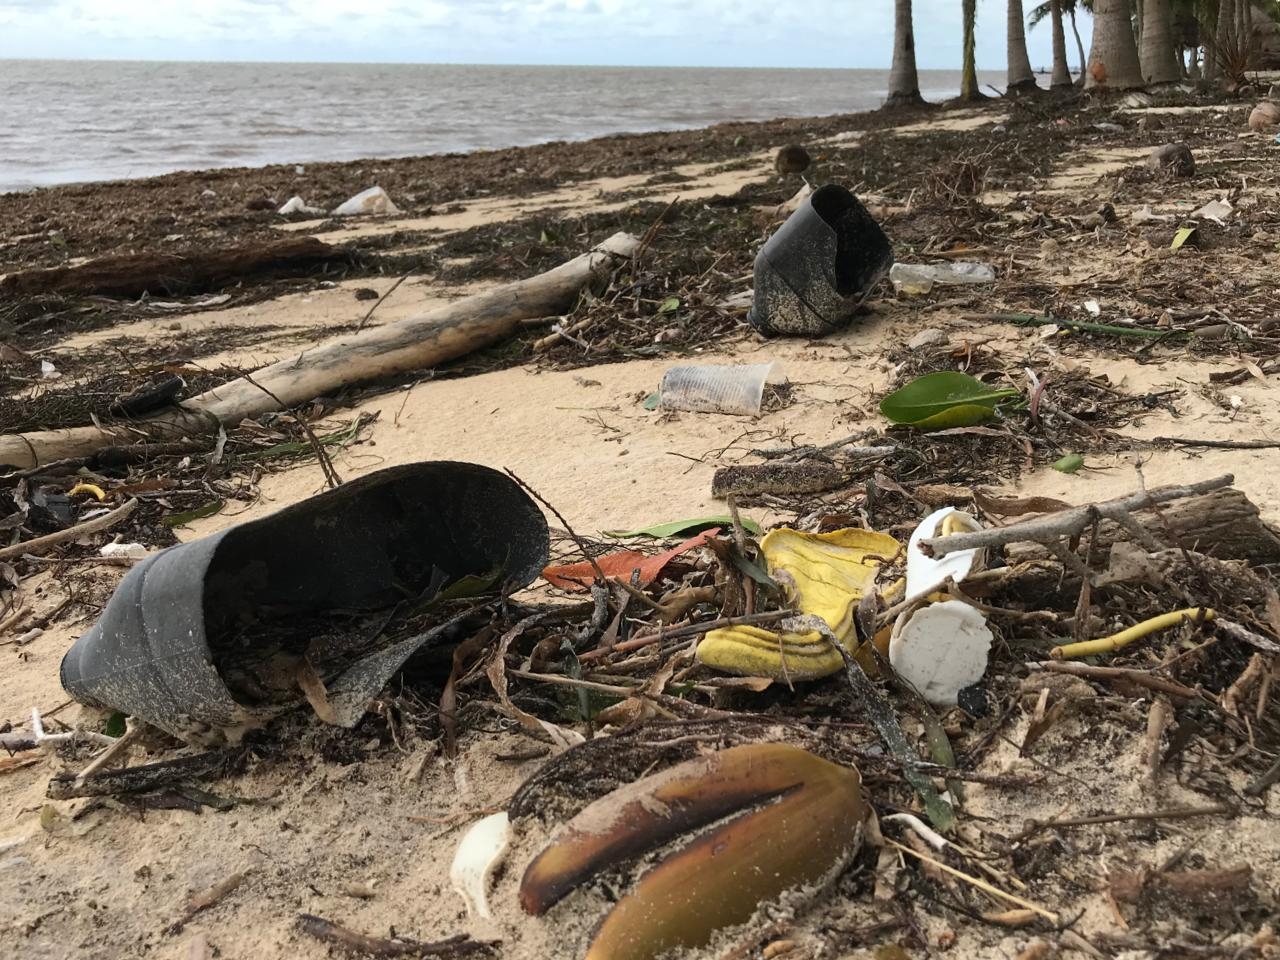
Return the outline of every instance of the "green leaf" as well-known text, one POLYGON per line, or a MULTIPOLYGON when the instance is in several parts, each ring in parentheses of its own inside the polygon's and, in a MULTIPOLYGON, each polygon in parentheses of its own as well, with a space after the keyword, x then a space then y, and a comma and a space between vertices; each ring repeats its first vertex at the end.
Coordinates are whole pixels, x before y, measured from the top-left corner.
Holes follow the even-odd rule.
POLYGON ((993 388, 966 374, 952 371, 939 371, 916 379, 883 399, 880 404, 881 413, 895 424, 914 426, 923 429, 937 429, 973 425, 994 416, 995 407, 999 402, 1021 396, 1016 390, 993 388))
POLYGON ((111 714, 103 728, 103 733, 107 736, 117 738, 123 735, 126 731, 126 715, 118 711, 111 714))
POLYGON ((1073 474, 1079 471, 1084 465, 1084 460, 1083 456, 1077 453, 1073 453, 1064 456, 1053 464, 1053 469, 1066 474, 1073 474))
POLYGON ((215 500, 191 510, 164 518, 163 522, 168 526, 173 527, 183 526, 195 520, 206 518, 218 513, 225 507, 225 500, 215 500))
POLYGON ((681 300, 677 297, 669 297, 662 302, 658 310, 658 314, 665 314, 672 313, 679 309, 681 300))
MULTIPOLYGON (((713 516, 674 521, 656 524, 648 527, 629 531, 619 530, 602 531, 603 535, 618 539, 644 536, 660 539, 666 539, 681 536, 688 536, 715 527, 732 528, 733 520, 728 516, 713 516)), ((742 518, 743 529, 757 536, 763 533, 762 527, 754 521, 747 518, 742 518)))
POLYGON ((550 245, 559 244, 559 238, 554 232, 544 228, 540 233, 539 243, 550 245))

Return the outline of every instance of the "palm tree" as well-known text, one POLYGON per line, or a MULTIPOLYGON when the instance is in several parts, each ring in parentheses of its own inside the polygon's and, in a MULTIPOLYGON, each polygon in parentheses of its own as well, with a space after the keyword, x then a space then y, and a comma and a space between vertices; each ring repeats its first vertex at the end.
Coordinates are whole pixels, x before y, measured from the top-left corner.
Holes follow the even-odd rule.
POLYGON ((1051 89, 1059 89, 1073 85, 1067 62, 1061 0, 1049 0, 1053 50, 1053 67, 1051 81, 1051 89))
POLYGON ((1008 0, 1007 19, 1007 92, 1013 96, 1039 90, 1029 60, 1023 23, 1023 0, 1008 0))
POLYGON ((1099 88, 1124 89, 1143 86, 1143 78, 1134 36, 1129 0, 1093 0, 1094 24, 1092 46, 1086 72, 1085 89, 1099 88))
POLYGON ((896 107, 923 103, 923 99, 920 93, 914 43, 912 4, 911 0, 895 0, 894 47, 886 107, 896 107))
MULTIPOLYGON (((1076 18, 1077 1, 1072 0, 1043 0, 1037 6, 1033 7, 1028 19, 1029 26, 1033 28, 1045 19, 1054 16, 1054 7, 1058 7, 1057 14, 1059 26, 1064 12, 1069 17, 1077 48, 1082 72, 1077 82, 1083 85, 1086 57, 1076 18)), ((1081 4, 1087 9, 1092 9, 1092 0, 1081 0, 1081 4)), ((1059 86, 1056 80, 1053 85, 1059 86)))
POLYGON ((1141 73, 1147 84, 1162 84, 1176 82, 1180 77, 1179 56, 1175 50, 1172 11, 1170 0, 1145 0, 1143 7, 1140 52, 1141 73))
POLYGON ((976 0, 962 0, 963 22, 963 63, 960 99, 964 101, 975 101, 985 99, 979 88, 976 72, 976 56, 975 52, 976 40, 976 0))

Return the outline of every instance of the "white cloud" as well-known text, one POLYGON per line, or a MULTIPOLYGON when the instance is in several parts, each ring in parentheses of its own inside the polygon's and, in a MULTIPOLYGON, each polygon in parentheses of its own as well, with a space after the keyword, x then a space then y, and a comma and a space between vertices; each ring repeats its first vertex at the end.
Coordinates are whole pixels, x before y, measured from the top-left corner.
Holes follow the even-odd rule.
MULTIPOLYGON (((870 67, 888 66, 892 31, 892 0, 813 0, 805 5, 778 0, 385 0, 206 0, 180 7, 169 0, 0 0, 0 57, 62 57, 459 62, 576 63, 870 67)), ((955 67, 960 59, 960 0, 915 0, 918 58, 922 67, 955 67)), ((979 63, 984 68, 1001 69, 1004 61, 1004 2, 984 0, 979 4, 979 63)), ((1047 24, 1029 34, 1033 65, 1046 65, 1050 57, 1047 24)))

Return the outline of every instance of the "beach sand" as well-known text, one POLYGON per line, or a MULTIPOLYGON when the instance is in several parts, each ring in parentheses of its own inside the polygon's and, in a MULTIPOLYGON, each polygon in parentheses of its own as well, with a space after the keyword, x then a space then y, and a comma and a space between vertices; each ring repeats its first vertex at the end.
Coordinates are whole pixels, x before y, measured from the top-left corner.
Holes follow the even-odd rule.
MULTIPOLYGON (((5 369, 9 398, 71 387, 87 392, 173 360, 207 371, 252 369, 351 329, 370 308, 355 290, 388 291, 402 274, 410 275, 368 320, 380 325, 557 264, 620 228, 642 233, 671 203, 678 216, 655 235, 659 278, 644 296, 681 298, 683 320, 657 315, 624 337, 591 332, 592 353, 571 342, 535 352, 536 329, 516 345, 332 400, 315 422, 326 435, 363 414, 378 416, 331 459, 343 479, 410 460, 461 459, 510 469, 555 503, 581 534, 724 511, 709 493, 712 472, 769 445, 825 442, 885 423, 877 409, 922 331, 935 329, 945 357, 976 350, 1062 381, 1105 376, 1117 397, 1157 399, 1125 407, 1119 443, 1089 451, 1082 473, 1058 473, 1043 454, 1013 468, 979 465, 946 481, 1083 503, 1150 486, 1230 474, 1272 524, 1280 524, 1280 460, 1275 449, 1235 450, 1145 444, 1156 437, 1279 442, 1280 184, 1274 143, 1245 131, 1246 104, 1228 102, 1189 114, 1044 102, 1026 109, 997 102, 984 108, 751 124, 451 157, 182 174, 142 182, 68 187, 0 200, 0 273, 137 249, 196 250, 211 244, 304 233, 361 250, 362 264, 343 275, 246 283, 215 307, 191 309, 204 295, 174 296, 175 308, 140 302, 0 303, 5 341, 58 366, 64 380, 41 388, 17 360, 5 369), (760 339, 722 299, 750 290, 750 262, 775 206, 800 185, 772 173, 773 150, 798 141, 819 158, 812 177, 848 184, 880 215, 900 260, 925 259, 928 249, 996 264, 997 283, 897 298, 886 286, 850 328, 817 341, 760 339), (642 402, 672 364, 778 361, 791 384, 788 401, 753 418, 646 410, 642 402), (1182 310, 1211 325, 1233 320, 1260 334, 1255 341, 1207 338, 1151 345, 976 318, 974 314, 1045 312, 1092 321, 1091 300, 1105 322, 1182 310), (377 181, 404 211, 393 218, 291 220, 243 208, 257 194, 330 205, 377 181), (1172 232, 1196 207, 1230 193, 1237 212, 1225 227, 1204 223, 1200 248, 1170 252, 1172 232), (1193 148, 1200 171, 1190 180, 1160 180, 1142 167, 1150 147, 1182 139, 1193 148), (976 198, 947 195, 958 159, 986 170, 976 198), (1109 202, 1116 220, 1093 228, 1080 222, 1109 202)), ((578 957, 607 902, 601 889, 582 890, 540 921, 520 916, 513 891, 545 831, 528 827, 496 881, 493 922, 472 922, 446 878, 461 826, 500 805, 545 759, 483 707, 484 688, 475 686, 457 763, 444 762, 432 723, 409 721, 398 741, 375 716, 352 732, 326 728, 304 710, 279 721, 289 756, 254 755, 243 772, 208 788, 239 801, 229 811, 141 810, 113 801, 46 801, 48 777, 84 759, 37 752, 29 765, 0 767, 0 955, 11 957, 325 958, 332 949, 298 931, 298 914, 316 914, 373 935, 435 940, 463 931, 503 941, 501 956, 521 959, 578 957), (219 902, 172 929, 191 898, 242 872, 245 879, 219 902)), ((1061 913, 1084 940, 1130 936, 1138 946, 1101 955, 1143 958, 1146 930, 1191 936, 1207 922, 1190 910, 1125 919, 1106 891, 1109 868, 1159 863, 1190 846, 1206 869, 1251 863, 1264 908, 1218 930, 1234 948, 1251 942, 1280 882, 1280 836, 1274 828, 1275 800, 1263 796, 1238 815, 1162 826, 1103 825, 1047 837, 1058 868, 1025 871, 1021 895, 1061 913)), ((1142 716, 1068 715, 1032 759, 1018 754, 1030 713, 1014 712, 976 767, 981 774, 1035 776, 1035 790, 970 784, 960 838, 977 845, 983 829, 1010 835, 1029 819, 1206 803, 1194 779, 1167 774, 1154 789, 1139 771, 1142 716)), ((1012 958, 1054 931, 979 923, 937 901, 887 902, 869 897, 800 915, 792 933, 807 957, 825 940, 829 956, 1012 958)), ((83 550, 61 565, 30 564, 7 602, 58 615, 32 643, 0 647, 0 722, 25 727, 32 706, 72 725, 93 715, 65 702, 57 665, 123 573, 83 550)), ((296 502, 325 488, 320 465, 306 458, 257 470, 219 512, 176 529, 185 541, 296 502)), ((749 509, 764 524, 793 520, 798 512, 786 500, 749 509)), ((164 543, 163 505, 151 504, 153 543, 164 543)), ((168 505, 185 508, 211 499, 199 490, 168 505)))

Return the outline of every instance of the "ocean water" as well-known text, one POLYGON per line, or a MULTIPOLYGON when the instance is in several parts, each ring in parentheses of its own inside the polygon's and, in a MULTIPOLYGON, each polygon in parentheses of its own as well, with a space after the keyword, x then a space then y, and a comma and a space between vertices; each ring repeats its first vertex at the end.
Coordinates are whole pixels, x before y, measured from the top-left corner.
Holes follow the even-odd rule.
MULTIPOLYGON (((879 107, 887 91, 886 70, 819 70, 237 63, 7 60, 0 69, 0 192, 68 182, 142 177, 186 169, 416 155, 589 138, 610 133, 692 128, 728 120, 761 120, 784 116, 819 116, 879 107)), ((920 79, 925 99, 946 99, 959 92, 959 71, 922 71, 920 79)), ((1002 85, 1003 74, 983 74, 983 84, 1002 85)))

